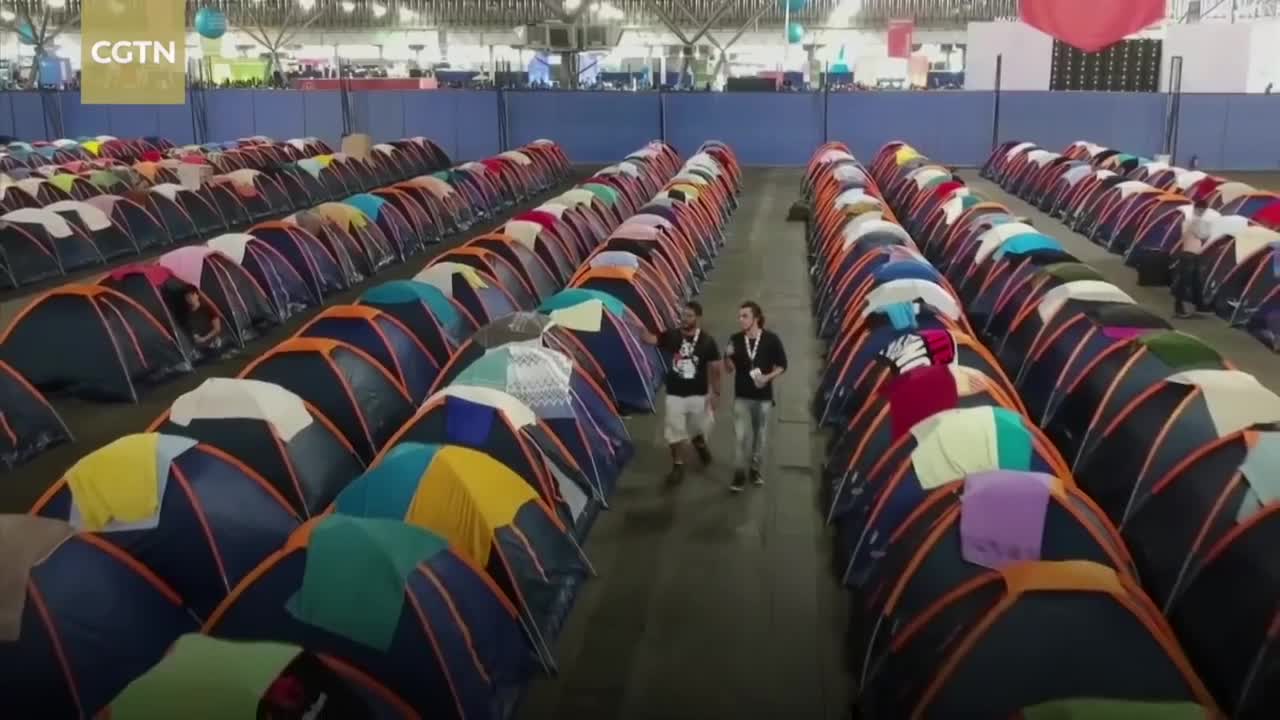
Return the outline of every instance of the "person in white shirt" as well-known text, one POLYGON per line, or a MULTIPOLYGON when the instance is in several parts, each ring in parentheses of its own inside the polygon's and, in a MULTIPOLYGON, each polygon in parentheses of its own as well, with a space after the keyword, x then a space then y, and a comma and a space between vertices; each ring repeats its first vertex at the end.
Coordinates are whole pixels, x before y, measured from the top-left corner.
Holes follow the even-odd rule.
POLYGON ((1173 258, 1174 264, 1171 289, 1174 300, 1174 315, 1178 318, 1192 318, 1192 312, 1187 310, 1186 304, 1190 303, 1195 311, 1204 310, 1202 297, 1203 285, 1201 254, 1209 238, 1208 205, 1203 201, 1195 201, 1184 223, 1178 246, 1173 258))

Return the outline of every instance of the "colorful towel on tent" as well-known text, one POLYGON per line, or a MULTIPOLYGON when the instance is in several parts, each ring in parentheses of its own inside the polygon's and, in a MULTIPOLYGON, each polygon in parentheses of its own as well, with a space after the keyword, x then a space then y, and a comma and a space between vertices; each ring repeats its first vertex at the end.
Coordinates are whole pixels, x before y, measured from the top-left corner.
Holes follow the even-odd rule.
POLYGON ((984 406, 945 411, 916 424, 910 431, 918 444, 910 457, 922 489, 931 490, 974 473, 1000 469, 1026 471, 1030 469, 1032 439, 1021 416, 1004 408, 984 406))
POLYGON ((997 570, 1019 562, 1039 560, 1053 478, 1044 474, 996 470, 966 476, 962 499, 960 527, 962 557, 968 562, 997 570))
POLYGON ((900 302, 882 306, 876 309, 887 316, 894 329, 901 331, 918 329, 917 319, 918 303, 912 302, 900 302))
POLYGON ((1078 698, 1052 701, 1023 709, 1020 716, 1021 720, 1208 720, 1215 716, 1201 706, 1193 703, 1169 702, 1149 702, 1109 699, 1078 698))
POLYGON ((926 330, 900 336, 878 353, 877 358, 891 365, 899 375, 918 368, 933 365, 948 365, 955 362, 957 353, 955 340, 949 332, 944 330, 926 330))
POLYGON ((372 219, 377 220, 380 216, 381 210, 387 201, 380 197, 366 193, 358 194, 346 199, 344 202, 358 209, 366 216, 372 219))
POLYGON ((1237 511, 1236 522, 1243 522, 1262 510, 1266 506, 1280 499, 1280 432, 1261 432, 1239 468, 1249 487, 1237 511))
POLYGON ((908 433, 912 427, 925 419, 943 411, 955 408, 959 396, 955 377, 949 366, 936 365, 919 368, 894 378, 886 385, 885 394, 889 397, 892 431, 892 436, 894 440, 908 433))
POLYGON ((150 433, 125 436, 82 458, 64 475, 73 499, 69 522, 74 528, 91 531, 117 531, 151 529, 158 525, 160 504, 167 486, 170 466, 175 458, 197 443, 192 439, 150 433))
POLYGON ((573 413, 570 390, 573 366, 571 360, 563 354, 542 349, 514 345, 506 347, 511 357, 507 367, 506 382, 507 391, 521 399, 524 403, 540 415, 546 412, 560 415, 573 413))
POLYGON ((321 522, 312 530, 301 588, 287 603, 288 611, 300 621, 383 652, 389 648, 399 624, 404 604, 406 578, 420 563, 446 547, 442 538, 397 520, 357 518, 335 515, 321 522))

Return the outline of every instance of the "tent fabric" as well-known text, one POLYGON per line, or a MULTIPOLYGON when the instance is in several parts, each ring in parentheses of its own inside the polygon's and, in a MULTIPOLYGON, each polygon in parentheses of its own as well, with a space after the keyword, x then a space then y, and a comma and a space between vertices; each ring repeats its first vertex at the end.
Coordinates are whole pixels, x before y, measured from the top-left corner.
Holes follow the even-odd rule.
POLYGON ((206 626, 205 633, 230 640, 283 642, 299 646, 351 668, 343 677, 364 686, 361 697, 386 706, 375 710, 374 717, 485 717, 526 678, 527 647, 518 616, 484 572, 428 531, 395 521, 333 515, 313 520, 299 528, 276 553, 262 563, 257 574, 241 583, 206 626), (373 607, 385 612, 390 603, 364 604, 369 595, 387 598, 399 594, 401 611, 385 653, 360 641, 385 626, 385 619, 368 617, 373 607), (309 570, 329 593, 320 606, 306 606, 324 625, 316 626, 300 618, 299 600, 309 570), (435 552, 419 558, 408 576, 397 586, 396 577, 416 548, 435 552), (324 541, 312 544, 317 531, 324 541), (343 607, 356 610, 336 616, 343 607))
POLYGON ((279 386, 254 380, 211 378, 194 390, 179 397, 169 411, 152 425, 152 430, 191 438, 225 453, 258 473, 300 517, 311 517, 323 512, 347 483, 365 468, 354 447, 331 421, 297 395, 279 386))
POLYGON ((75 534, 75 529, 65 522, 46 518, 11 515, 0 515, 0 547, 5 547, 5 556, 0 565, 0 613, 0 642, 9 643, 19 639, 26 602, 28 577, 32 568, 49 556, 56 548, 75 534))
MULTIPOLYGON (((138 566, 137 562, 112 548, 104 539, 93 534, 79 533, 67 537, 40 554, 17 587, 40 601, 24 603, 19 636, 15 642, 0 642, 0 672, 6 680, 6 702, 10 708, 38 708, 43 717, 94 717, 126 686, 160 660, 179 635, 199 631, 198 623, 171 588, 138 566)), ((5 516, 6 535, 51 537, 41 527, 52 521, 42 518, 5 516)), ((13 559, 6 541, 5 562, 13 559)), ((12 586, 0 586, 1 596, 12 586)))
POLYGON ((34 386, 46 391, 60 390, 93 399, 137 402, 138 387, 191 367, 173 335, 141 306, 122 294, 101 286, 65 285, 40 295, 21 311, 0 337, 0 358, 34 386), (57 327, 61 332, 49 333, 49 327, 57 327))
POLYGON ((258 474, 228 454, 185 437, 156 433, 142 433, 123 437, 84 457, 34 505, 32 512, 65 521, 77 528, 102 533, 103 539, 127 553, 169 585, 197 617, 207 617, 226 596, 229 589, 279 546, 299 524, 299 519, 283 497, 258 474))
POLYGON ((47 399, 29 381, 8 365, 0 361, 0 415, 7 430, 0 438, 0 462, 11 469, 50 448, 72 440, 72 435, 65 423, 47 399))

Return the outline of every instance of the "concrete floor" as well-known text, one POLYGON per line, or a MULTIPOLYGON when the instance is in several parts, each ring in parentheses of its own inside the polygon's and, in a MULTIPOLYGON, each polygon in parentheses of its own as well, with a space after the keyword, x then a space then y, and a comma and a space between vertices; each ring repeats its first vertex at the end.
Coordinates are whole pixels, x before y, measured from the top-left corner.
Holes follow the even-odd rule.
POLYGON ((705 305, 705 325, 722 345, 736 329, 735 312, 743 299, 756 299, 765 309, 768 327, 779 333, 788 351, 790 370, 778 380, 779 398, 766 465, 767 487, 733 495, 727 491, 734 438, 729 403, 723 402, 710 443, 716 460, 707 472, 690 472, 681 488, 666 490, 662 484, 669 460, 656 417, 637 418, 629 422, 638 447, 637 458, 623 478, 611 510, 601 515, 586 548, 600 576, 587 584, 557 648, 560 675, 535 682, 521 712, 523 720, 582 717, 615 720, 710 720, 716 718, 847 718, 850 695, 839 648, 847 622, 848 599, 830 574, 830 543, 815 502, 819 449, 807 408, 820 362, 811 316, 802 224, 784 222, 803 175, 799 170, 748 170, 745 191, 726 246, 699 299, 705 305))
MULTIPOLYGON (((1183 320, 1172 317, 1172 297, 1167 287, 1138 287, 1136 271, 1124 265, 1122 256, 1110 252, 1024 201, 1004 191, 996 184, 978 177, 977 170, 959 172, 968 185, 985 197, 1002 202, 1017 214, 1030 218, 1037 229, 1058 239, 1070 253, 1099 271, 1107 281, 1119 287, 1137 301, 1168 318, 1176 329, 1195 335, 1216 349, 1239 368, 1254 375, 1271 390, 1280 393, 1280 357, 1245 332, 1232 328, 1214 315, 1183 320)), ((1255 175, 1273 179, 1280 189, 1280 176, 1274 173, 1240 174, 1242 182, 1259 182, 1255 175)))

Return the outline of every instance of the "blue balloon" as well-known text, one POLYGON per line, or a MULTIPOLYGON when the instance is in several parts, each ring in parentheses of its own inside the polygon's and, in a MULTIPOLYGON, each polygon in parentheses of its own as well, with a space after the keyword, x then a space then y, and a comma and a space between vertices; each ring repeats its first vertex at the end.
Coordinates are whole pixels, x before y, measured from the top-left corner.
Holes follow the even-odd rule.
POLYGON ((803 41, 805 34, 805 29, 802 24, 792 23, 787 27, 787 36, 789 44, 798 44, 803 41))
POLYGON ((227 27, 227 18, 221 11, 211 8, 205 7, 198 10, 194 19, 194 25, 198 34, 207 39, 219 39, 225 34, 227 27))

